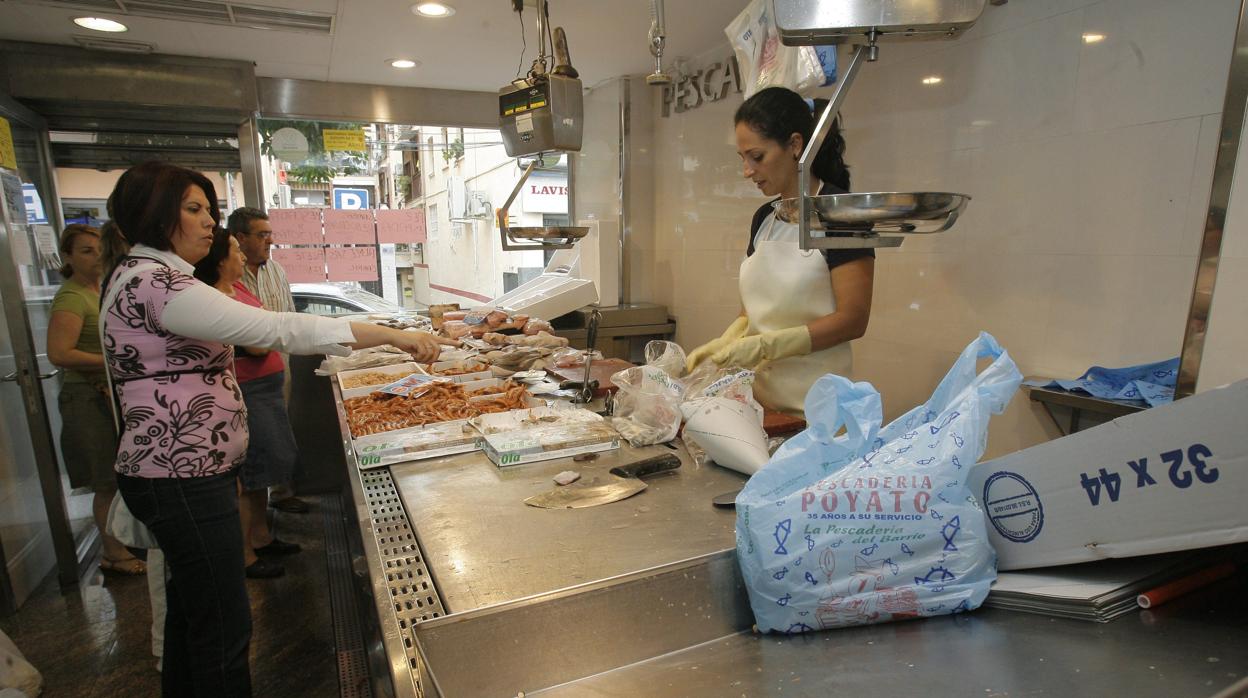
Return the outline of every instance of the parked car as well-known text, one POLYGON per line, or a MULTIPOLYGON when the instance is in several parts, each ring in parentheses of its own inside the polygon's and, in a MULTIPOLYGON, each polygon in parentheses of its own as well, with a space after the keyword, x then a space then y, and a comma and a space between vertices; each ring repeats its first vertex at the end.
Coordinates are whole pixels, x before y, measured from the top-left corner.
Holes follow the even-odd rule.
POLYGON ((334 315, 364 313, 405 313, 412 312, 381 297, 350 284, 324 283, 296 283, 291 285, 292 294, 296 310, 300 312, 321 315, 334 315))

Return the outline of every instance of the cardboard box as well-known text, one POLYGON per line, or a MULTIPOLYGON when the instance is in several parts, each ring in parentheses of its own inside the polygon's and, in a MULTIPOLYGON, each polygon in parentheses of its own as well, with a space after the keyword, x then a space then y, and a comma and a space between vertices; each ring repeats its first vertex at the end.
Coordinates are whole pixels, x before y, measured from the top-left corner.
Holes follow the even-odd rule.
POLYGON ((1102 425, 974 466, 968 477, 972 491, 982 500, 1000 570, 1023 569, 1207 547, 1248 541, 1248 381, 1243 381, 1108 422, 1102 425))

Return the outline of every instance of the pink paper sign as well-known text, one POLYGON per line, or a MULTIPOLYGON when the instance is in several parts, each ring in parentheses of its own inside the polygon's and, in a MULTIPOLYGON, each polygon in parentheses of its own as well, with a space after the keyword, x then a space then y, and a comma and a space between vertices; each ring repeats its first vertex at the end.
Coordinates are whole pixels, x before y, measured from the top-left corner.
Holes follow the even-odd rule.
POLYGON ((325 256, 328 268, 328 277, 330 281, 377 281, 379 277, 376 246, 369 246, 359 247, 330 247, 325 249, 325 256))
POLYGON ((350 210, 324 209, 325 227, 325 241, 331 244, 376 244, 376 236, 372 210, 350 210))
POLYGON ((272 248, 272 258, 280 264, 286 272, 289 283, 321 283, 326 280, 324 247, 306 248, 272 248))
POLYGON ((424 243, 426 239, 424 209, 399 209, 397 210, 380 210, 376 211, 377 223, 377 237, 379 243, 424 243))
POLYGON ((322 232, 321 209, 313 208, 301 208, 297 209, 273 209, 268 211, 269 220, 274 232, 274 243, 285 245, 319 245, 324 243, 322 232))

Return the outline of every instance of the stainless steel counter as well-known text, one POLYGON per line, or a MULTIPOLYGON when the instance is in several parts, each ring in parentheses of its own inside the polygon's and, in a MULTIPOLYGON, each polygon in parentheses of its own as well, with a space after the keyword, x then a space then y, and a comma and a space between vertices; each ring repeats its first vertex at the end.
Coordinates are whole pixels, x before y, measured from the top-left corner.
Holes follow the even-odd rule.
POLYGON ((698 467, 684 451, 658 446, 634 449, 625 445, 621 450, 601 453, 596 461, 578 464, 567 458, 500 469, 480 453, 394 465, 391 471, 445 608, 452 614, 636 571, 733 547, 734 511, 712 507, 713 496, 741 488, 745 476, 716 466, 698 467), (563 470, 577 470, 590 479, 618 465, 673 451, 683 458, 680 470, 647 478, 648 489, 628 499, 593 508, 562 510, 539 509, 523 504, 524 498, 556 487, 551 477, 563 470))
POLYGON ((1103 624, 988 609, 968 614, 788 637, 743 633, 529 695, 590 697, 609 696, 828 696, 832 695, 921 696, 1211 696, 1248 675, 1248 640, 1244 624, 1248 617, 1248 602, 1239 591, 1243 579, 1151 611, 1128 616, 1103 624))
POLYGON ((870 693, 876 695, 1059 695, 1210 696, 1248 677, 1248 595, 1244 594, 1245 574, 1162 607, 1101 624, 984 609, 969 614, 787 637, 752 635, 748 599, 733 550, 734 512, 712 508, 711 497, 738 488, 744 477, 714 466, 698 468, 681 450, 682 469, 649 479, 647 491, 621 502, 583 510, 540 510, 523 505, 523 498, 553 487, 552 475, 573 468, 590 477, 617 464, 669 451, 666 447, 623 449, 587 464, 561 460, 499 469, 478 453, 360 472, 344 439, 354 503, 365 554, 356 567, 367 574, 381 638, 381 673, 389 672, 388 696, 589 696, 816 695, 870 693))

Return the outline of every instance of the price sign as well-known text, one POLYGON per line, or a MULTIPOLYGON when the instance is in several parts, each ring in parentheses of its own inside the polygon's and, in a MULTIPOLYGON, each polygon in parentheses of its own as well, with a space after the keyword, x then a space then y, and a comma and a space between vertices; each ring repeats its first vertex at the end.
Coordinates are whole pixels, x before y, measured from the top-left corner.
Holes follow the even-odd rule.
POLYGON ((285 270, 289 283, 321 283, 326 280, 324 247, 314 248, 272 248, 272 256, 285 270))
POLYGON ((325 225, 325 241, 332 244, 363 244, 372 245, 376 243, 376 235, 372 210, 349 210, 328 209, 324 210, 325 225))
POLYGON ((397 210, 377 210, 377 235, 379 243, 422 243, 426 241, 424 209, 399 209, 397 210))
POLYGON ((279 244, 288 245, 319 245, 324 243, 322 231, 321 210, 314 208, 300 208, 298 209, 273 209, 268 212, 269 220, 274 232, 274 241, 279 244))
POLYGON ((334 247, 326 248, 325 255, 328 271, 328 280, 333 281, 377 281, 379 277, 376 246, 365 246, 361 247, 334 247))

